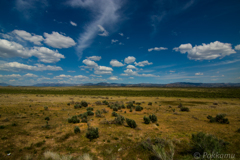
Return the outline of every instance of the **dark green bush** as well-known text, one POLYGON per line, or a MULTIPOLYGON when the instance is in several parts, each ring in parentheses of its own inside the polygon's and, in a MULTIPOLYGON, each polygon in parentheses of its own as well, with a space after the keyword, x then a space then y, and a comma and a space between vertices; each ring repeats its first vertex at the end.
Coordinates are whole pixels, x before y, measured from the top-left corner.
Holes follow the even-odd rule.
POLYGON ((95 116, 98 117, 102 117, 102 112, 99 110, 98 109, 95 113, 95 116))
POLYGON ((102 113, 108 113, 108 109, 107 111, 104 107, 102 110, 102 113))
POLYGON ((98 128, 89 127, 87 133, 86 134, 86 138, 90 139, 91 142, 93 139, 99 138, 99 135, 98 128))
POLYGON ((15 123, 12 123, 12 126, 17 126, 17 123, 13 122, 15 123))
POLYGON ((150 122, 150 118, 149 118, 145 116, 144 116, 143 120, 144 118, 144 123, 147 124, 151 123, 150 122))
POLYGON ((131 119, 126 118, 126 121, 128 125, 132 128, 136 128, 137 126, 135 121, 131 119))
POLYGON ((125 109, 126 108, 124 104, 122 104, 121 107, 123 109, 125 109))
POLYGON ((96 101, 95 104, 98 105, 102 105, 101 101, 96 101))
POLYGON ((79 123, 81 121, 76 117, 78 116, 72 116, 72 118, 68 118, 68 123, 79 123))
POLYGON ((118 114, 117 113, 113 111, 112 114, 112 116, 117 117, 118 114))
POLYGON ((117 107, 113 107, 113 111, 118 111, 118 108, 117 107))
POLYGON ((70 106, 70 103, 67 103, 68 106, 70 106))
POLYGON ((240 133, 240 128, 236 131, 239 133, 240 133))
POLYGON ((2 125, 1 124, 0 129, 4 129, 6 127, 2 125))
POLYGON ((149 102, 148 105, 152 105, 152 102, 149 102))
POLYGON ((134 108, 134 107, 133 103, 129 103, 127 106, 128 109, 133 108, 134 108))
POLYGON ((193 154, 196 152, 200 153, 200 155, 203 155, 203 153, 209 153, 207 154, 217 153, 219 154, 226 149, 226 146, 228 143, 222 140, 215 137, 216 136, 206 134, 202 132, 200 132, 196 134, 192 134, 191 142, 192 150, 191 150, 193 154))
POLYGON ((77 125, 74 129, 74 132, 75 134, 80 133, 80 129, 77 125))
POLYGON ((84 112, 84 113, 80 115, 81 119, 86 118, 87 120, 88 112, 84 112))
POLYGON ((153 123, 157 121, 157 117, 153 114, 148 116, 150 117, 149 118, 153 123))
POLYGON ((44 110, 48 110, 48 107, 46 106, 45 105, 44 110))
POLYGON ((184 111, 189 112, 189 108, 187 107, 182 107, 181 106, 180 111, 184 111))
POLYGON ((101 102, 105 105, 109 105, 109 103, 105 100, 101 102))
POLYGON ((130 112, 132 112, 132 108, 131 107, 130 112))
POLYGON ((81 121, 83 123, 87 123, 88 121, 88 119, 86 118, 82 118, 81 121))
POLYGON ((93 108, 91 107, 87 107, 87 109, 85 110, 89 111, 93 111, 93 108))
POLYGON ((178 106, 178 108, 182 108, 184 106, 180 103, 178 106))
POLYGON ((118 114, 116 118, 115 118, 113 122, 116 124, 122 125, 124 123, 125 119, 124 117, 118 114))
POLYGON ((76 109, 83 107, 79 104, 75 104, 74 107, 76 109))
POLYGON ((87 111, 88 116, 91 116, 95 114, 90 110, 87 111))
POLYGON ((49 117, 45 117, 45 120, 49 121, 51 119, 49 117))
POLYGON ((81 101, 81 104, 80 105, 84 107, 87 107, 88 105, 89 104, 85 101, 81 101))
POLYGON ((208 114, 207 119, 209 119, 211 123, 215 122, 225 124, 229 124, 229 121, 226 117, 225 119, 226 114, 220 114, 216 115, 216 117, 213 117, 209 115, 208 114))
POLYGON ((143 107, 142 107, 138 105, 138 106, 135 107, 136 112, 137 111, 139 111, 143 110, 143 107))

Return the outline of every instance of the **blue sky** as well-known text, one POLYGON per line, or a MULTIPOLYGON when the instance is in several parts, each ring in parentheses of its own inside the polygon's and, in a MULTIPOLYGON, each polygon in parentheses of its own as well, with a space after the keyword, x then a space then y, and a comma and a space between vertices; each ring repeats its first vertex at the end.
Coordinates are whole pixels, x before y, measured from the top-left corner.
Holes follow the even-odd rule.
POLYGON ((91 0, 0 0, 0 81, 13 85, 32 85, 38 83, 74 83, 72 84, 107 82, 112 83, 159 83, 163 84, 177 82, 227 83, 240 83, 240 4, 239 0, 211 0, 205 1, 195 0, 91 0))

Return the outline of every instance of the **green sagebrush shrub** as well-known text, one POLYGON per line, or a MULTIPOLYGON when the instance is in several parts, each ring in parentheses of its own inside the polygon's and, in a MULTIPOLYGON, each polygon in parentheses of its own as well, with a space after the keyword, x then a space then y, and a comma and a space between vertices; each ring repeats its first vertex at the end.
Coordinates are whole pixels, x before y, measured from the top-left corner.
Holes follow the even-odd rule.
POLYGON ((80 105, 84 107, 87 107, 88 105, 89 104, 85 101, 81 101, 80 105))
POLYGON ((143 110, 143 107, 142 107, 138 105, 138 106, 135 107, 136 112, 137 111, 139 111, 143 110))
POLYGON ((149 102, 148 105, 152 105, 152 102, 149 102))
POLYGON ((150 117, 149 118, 153 123, 157 121, 157 117, 153 114, 148 116, 150 117))
POLYGON ((93 114, 95 113, 90 110, 89 110, 86 112, 88 116, 90 116, 95 115, 93 114))
POLYGON ((76 117, 78 116, 72 116, 72 118, 68 118, 68 123, 79 123, 81 121, 76 117))
POLYGON ((105 105, 109 105, 109 102, 105 100, 101 102, 105 105))
POLYGON ((113 111, 112 114, 112 116, 117 117, 118 114, 117 113, 113 111))
POLYGON ((134 107, 133 103, 129 103, 127 106, 128 109, 134 108, 134 107))
POLYGON ((189 112, 189 108, 187 107, 181 107, 180 110, 181 111, 189 112))
POLYGON ((118 114, 114 120, 113 122, 116 124, 122 125, 124 123, 125 119, 124 117, 118 114))
POLYGON ((91 142, 93 139, 99 138, 99 134, 98 129, 99 128, 89 127, 86 134, 86 138, 90 139, 91 142))
POLYGON ((80 133, 80 129, 77 125, 74 129, 74 132, 75 134, 80 133))
POLYGON ((113 107, 113 111, 118 111, 118 107, 113 107))
POLYGON ((225 119, 226 114, 219 114, 217 115, 215 116, 217 117, 213 117, 209 115, 206 117, 209 119, 211 123, 215 122, 225 124, 229 124, 229 121, 226 117, 225 119))
POLYGON ((75 104, 74 107, 76 109, 83 107, 79 104, 75 104))
POLYGON ((151 123, 150 122, 150 118, 149 118, 145 116, 144 116, 143 120, 144 118, 144 123, 147 124, 151 123))
POLYGON ((102 112, 100 110, 96 110, 95 115, 97 117, 102 117, 102 112))
POLYGON ((132 128, 136 128, 137 126, 136 122, 134 120, 126 118, 126 121, 128 125, 132 128))
POLYGON ((212 135, 206 134, 202 132, 198 132, 200 133, 192 134, 191 143, 192 148, 191 150, 193 154, 196 152, 200 153, 200 155, 203 155, 204 152, 210 154, 215 153, 219 153, 219 154, 225 150, 228 143, 220 139, 219 139, 212 135))
POLYGON ((51 119, 49 117, 45 117, 45 120, 49 121, 51 119))
POLYGON ((93 108, 91 107, 87 107, 86 110, 89 111, 93 111, 93 108))

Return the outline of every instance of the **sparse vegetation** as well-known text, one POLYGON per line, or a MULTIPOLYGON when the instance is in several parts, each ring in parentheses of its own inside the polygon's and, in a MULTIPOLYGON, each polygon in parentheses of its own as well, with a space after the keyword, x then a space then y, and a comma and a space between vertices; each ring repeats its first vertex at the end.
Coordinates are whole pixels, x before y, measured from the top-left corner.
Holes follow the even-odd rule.
POLYGON ((99 135, 98 128, 90 127, 89 126, 86 134, 86 138, 90 139, 91 142, 93 139, 99 138, 99 135))
POLYGON ((44 110, 47 111, 48 109, 48 107, 46 106, 44 106, 44 110))
POLYGON ((125 119, 124 117, 118 114, 117 115, 115 119, 114 119, 113 123, 121 125, 124 123, 125 119))
POLYGON ((49 121, 51 119, 49 117, 45 117, 45 120, 49 121))
POLYGON ((85 101, 81 101, 80 105, 84 107, 87 107, 88 105, 89 104, 85 101))
POLYGON ((95 110, 91 107, 87 107, 86 111, 87 110, 88 111, 92 111, 95 110))
POLYGON ((74 132, 75 134, 80 133, 80 129, 77 125, 74 129, 74 132))
POLYGON ((112 114, 112 116, 117 117, 118 114, 117 113, 113 111, 112 114))
POLYGON ((149 102, 148 105, 152 105, 152 102, 149 102))
POLYGON ((192 148, 191 150, 193 154, 196 152, 200 153, 200 155, 203 155, 204 152, 209 154, 216 153, 220 154, 225 150, 228 143, 212 135, 206 134, 202 132, 198 132, 200 133, 192 134, 191 143, 192 148))
POLYGON ((102 117, 102 112, 100 110, 96 110, 95 115, 97 117, 102 117))
POLYGON ((180 111, 185 112, 189 112, 190 111, 188 107, 184 107, 184 106, 180 108, 180 111))
POLYGON ((129 127, 134 128, 138 127, 137 126, 136 122, 134 120, 126 118, 126 121, 129 127))
POLYGON ((80 120, 76 117, 78 116, 72 116, 72 118, 68 118, 68 123, 80 123, 80 120))
POLYGON ((138 105, 138 106, 135 107, 136 112, 137 111, 139 111, 143 110, 143 107, 142 107, 138 105))
POLYGON ((143 120, 144 118, 144 123, 147 124, 151 123, 150 122, 150 118, 149 118, 145 116, 144 116, 143 120))
POLYGON ((225 124, 229 124, 229 122, 228 118, 225 118, 226 114, 220 114, 216 115, 216 117, 213 117, 209 115, 207 117, 210 121, 212 123, 216 122, 219 123, 225 124))
POLYGON ((148 116, 150 117, 149 118, 153 123, 157 121, 157 116, 153 114, 148 116))

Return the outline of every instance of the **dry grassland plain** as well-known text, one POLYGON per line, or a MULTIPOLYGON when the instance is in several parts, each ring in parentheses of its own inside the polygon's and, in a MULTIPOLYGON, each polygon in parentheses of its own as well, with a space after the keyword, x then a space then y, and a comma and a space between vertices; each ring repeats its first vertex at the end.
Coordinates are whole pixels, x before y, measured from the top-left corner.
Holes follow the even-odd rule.
POLYGON ((73 159, 86 153, 90 154, 93 159, 140 159, 144 160, 154 156, 153 152, 142 147, 141 142, 149 138, 153 139, 157 137, 163 139, 171 140, 175 146, 174 159, 194 159, 190 152, 191 148, 191 135, 200 132, 213 135, 229 143, 224 153, 235 154, 235 159, 240 159, 240 133, 237 131, 240 127, 240 89, 233 89, 175 88, 113 88, 99 88, 89 87, 85 88, 77 87, 0 87, 0 159, 43 159, 44 152, 49 151, 55 152, 61 155, 71 155, 73 159), (127 102, 134 101, 144 108, 142 111, 137 111, 133 108, 131 113, 129 108, 122 108, 115 112, 127 118, 135 120, 137 128, 130 128, 125 121, 123 125, 111 124, 105 124, 115 119, 112 115, 113 109, 103 104, 97 105, 95 101, 104 101, 116 103, 116 101, 127 106, 127 102), (74 109, 75 102, 88 101, 88 107, 92 107, 94 112, 105 108, 108 112, 102 113, 102 117, 88 116, 88 123, 68 123, 68 119, 75 115, 77 116, 86 112, 86 107, 74 109), (220 113, 225 114, 230 124, 210 123, 207 115, 215 116, 220 113), (88 124, 93 127, 97 127, 99 131, 99 137, 91 141, 85 136, 88 129, 88 124), (157 122, 145 124, 143 118, 153 114, 157 116, 157 122), (180 103, 184 106, 189 108, 190 112, 181 112, 179 106, 180 103), (80 129, 80 133, 75 134, 74 129, 77 125, 80 129), (45 117, 49 117, 50 121, 46 122, 45 117), (152 105, 148 104, 152 101, 152 105))

